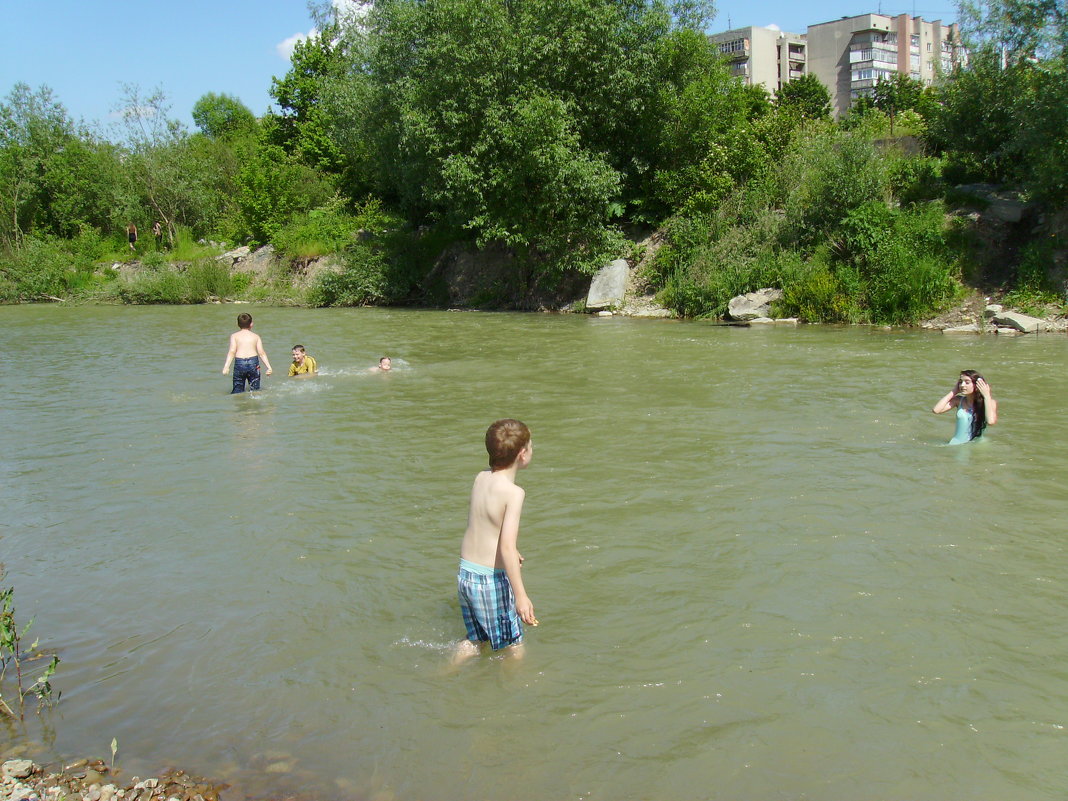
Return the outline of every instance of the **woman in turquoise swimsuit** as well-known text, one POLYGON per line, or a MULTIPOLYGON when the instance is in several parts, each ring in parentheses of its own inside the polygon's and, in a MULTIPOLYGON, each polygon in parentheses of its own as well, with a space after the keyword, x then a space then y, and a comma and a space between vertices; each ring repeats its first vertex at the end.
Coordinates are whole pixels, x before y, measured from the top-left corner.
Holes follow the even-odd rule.
POLYGON ((931 410, 937 415, 956 408, 956 427, 954 435, 948 444, 961 444, 980 437, 987 425, 997 424, 997 402, 992 397, 989 385, 981 375, 973 370, 963 370, 953 391, 945 395, 931 410))

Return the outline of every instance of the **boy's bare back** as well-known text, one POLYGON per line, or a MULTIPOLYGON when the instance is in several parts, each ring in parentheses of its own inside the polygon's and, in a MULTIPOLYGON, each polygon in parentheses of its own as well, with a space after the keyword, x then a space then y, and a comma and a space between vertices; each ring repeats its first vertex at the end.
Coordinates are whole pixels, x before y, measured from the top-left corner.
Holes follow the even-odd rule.
POLYGON ((230 350, 234 358, 250 358, 254 356, 260 355, 263 351, 262 341, 259 335, 247 329, 240 329, 232 334, 230 338, 230 350))
POLYGON ((506 568, 500 549, 502 535, 515 548, 518 535, 519 522, 525 495, 524 490, 514 483, 514 471, 498 471, 484 470, 475 477, 471 494, 468 523, 461 547, 461 556, 469 561, 489 567, 506 568))

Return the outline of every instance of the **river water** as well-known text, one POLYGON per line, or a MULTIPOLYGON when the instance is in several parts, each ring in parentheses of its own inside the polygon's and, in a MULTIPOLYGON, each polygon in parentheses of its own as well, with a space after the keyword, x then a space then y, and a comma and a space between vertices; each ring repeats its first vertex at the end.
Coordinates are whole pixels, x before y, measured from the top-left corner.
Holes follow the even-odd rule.
POLYGON ((233 797, 303 791, 338 799, 748 799, 1064 799, 1068 734, 1068 605, 1063 397, 1068 396, 1068 337, 980 338, 862 328, 741 329, 690 322, 561 316, 379 310, 252 309, 276 371, 258 395, 232 396, 220 371, 238 307, 25 307, 0 308, 3 341, 0 553, 21 617, 63 660, 53 684, 64 693, 55 711, 4 732, 10 744, 43 760, 108 755, 115 737, 120 767, 140 774, 171 764, 234 783, 233 797), (525 579, 542 625, 528 633, 524 660, 483 657, 450 671, 449 649, 463 635, 454 580, 471 479, 485 465, 484 428, 503 415, 524 419, 534 432, 535 460, 518 478, 527 492, 520 537, 525 579), (946 448, 955 422, 928 411, 963 368, 979 369, 991 383, 1002 419, 981 442, 946 448), (320 361, 317 380, 286 380, 289 347, 299 341, 320 361), (369 373, 381 354, 394 359, 392 374, 369 373))

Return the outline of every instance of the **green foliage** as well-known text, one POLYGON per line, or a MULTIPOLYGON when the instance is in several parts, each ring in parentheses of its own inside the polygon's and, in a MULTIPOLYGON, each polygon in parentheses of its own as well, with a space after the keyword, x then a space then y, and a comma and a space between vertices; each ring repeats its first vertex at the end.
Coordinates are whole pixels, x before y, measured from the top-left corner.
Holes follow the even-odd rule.
POLYGON ((296 214, 274 234, 272 242, 280 256, 290 260, 299 259, 305 260, 344 250, 353 240, 359 228, 355 218, 342 209, 343 202, 338 196, 323 206, 296 214))
POLYGON ((231 139, 256 133, 257 123, 255 116, 238 98, 225 94, 217 94, 209 92, 197 100, 192 109, 192 118, 203 134, 213 139, 231 139))
POLYGON ((73 294, 90 289, 106 280, 97 272, 96 260, 107 250, 107 243, 91 229, 86 229, 73 240, 65 240, 46 236, 25 238, 19 248, 0 248, 0 301, 11 302, 63 299, 73 294))
POLYGON ((416 274, 428 260, 425 253, 419 253, 416 257, 419 267, 413 270, 413 237, 400 230, 402 220, 383 210, 381 203, 374 199, 368 199, 347 219, 348 224, 344 229, 345 246, 342 252, 342 270, 322 273, 309 293, 308 302, 315 306, 356 306, 397 301, 409 292, 416 274))
POLYGON ((834 233, 841 221, 854 209, 873 200, 887 201, 889 194, 888 165, 862 129, 842 131, 823 126, 812 126, 803 133, 796 148, 787 156, 777 177, 777 185, 786 214, 786 225, 791 240, 804 247, 816 245, 822 238, 834 233))
POLYGON ((344 268, 339 272, 327 272, 321 275, 308 299, 313 306, 360 306, 392 300, 396 289, 391 285, 389 264, 385 254, 380 248, 360 247, 345 253, 344 268))
MULTIPOLYGON (((0 710, 12 718, 24 719, 25 698, 34 694, 38 700, 38 713, 46 705, 50 707, 59 700, 61 692, 53 699, 51 681, 60 660, 54 653, 50 656, 39 650, 37 641, 25 649, 21 643, 32 626, 33 621, 20 628, 16 620, 14 602, 14 587, 0 588, 0 710), (5 699, 2 691, 9 669, 14 671, 17 713, 5 699), (33 664, 43 659, 48 659, 42 666, 33 664), (33 681, 27 686, 26 681, 32 677, 33 681)), ((0 579, 4 574, 4 569, 0 564, 0 579)))
POLYGON ((973 52, 980 49, 1001 53, 1010 65, 1038 58, 1048 60, 1063 56, 1068 42, 1068 19, 1063 4, 1054 0, 963 0, 960 4, 960 20, 966 43, 973 52))
POLYGON ((948 178, 954 183, 968 180, 1004 181, 1012 175, 1017 164, 1018 136, 1023 124, 1019 111, 1031 104, 1034 93, 1034 66, 1025 62, 1002 69, 999 54, 987 51, 973 53, 968 69, 956 70, 941 91, 939 111, 930 119, 928 138, 937 149, 945 153, 948 178))
MULTIPOLYGON (((124 303, 133 304, 190 304, 201 303, 214 298, 224 299, 235 296, 235 283, 228 268, 213 259, 206 259, 194 262, 181 268, 171 267, 141 270, 121 278, 107 289, 107 294, 124 303)), ((236 285, 242 288, 248 287, 244 281, 236 285)))
POLYGON ((321 171, 337 173, 342 169, 343 161, 341 152, 330 134, 332 127, 326 109, 321 100, 330 82, 341 77, 346 69, 345 54, 338 41, 340 30, 337 22, 325 26, 314 35, 297 43, 291 58, 291 68, 283 78, 273 78, 270 92, 281 110, 281 114, 273 118, 268 129, 271 143, 280 147, 298 162, 321 171))
POLYGON ((241 169, 237 179, 239 216, 235 221, 234 238, 260 244, 272 241, 278 233, 295 216, 326 205, 335 194, 335 188, 329 177, 289 156, 279 146, 263 145, 252 153, 241 169))
POLYGON ((775 105, 780 109, 795 111, 802 119, 813 120, 829 120, 831 115, 830 93, 820 80, 813 73, 807 73, 799 78, 789 81, 777 90, 775 97, 775 105))

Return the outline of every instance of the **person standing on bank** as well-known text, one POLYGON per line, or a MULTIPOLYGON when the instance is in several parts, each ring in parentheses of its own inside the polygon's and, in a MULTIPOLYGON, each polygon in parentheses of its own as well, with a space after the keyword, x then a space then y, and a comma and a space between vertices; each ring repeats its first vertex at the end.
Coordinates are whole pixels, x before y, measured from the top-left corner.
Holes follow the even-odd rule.
POLYGON ((152 231, 155 241, 156 251, 161 250, 163 233, 161 224, 158 220, 153 223, 152 231))
POLYGON ((997 421, 997 402, 992 396, 990 386, 980 374, 973 370, 963 370, 954 388, 941 399, 931 410, 937 415, 956 408, 956 427, 954 435, 948 444, 953 445, 962 444, 981 437, 987 425, 994 425, 997 421))
POLYGON ((132 222, 127 225, 126 229, 130 251, 135 251, 135 246, 138 237, 136 225, 132 222))

